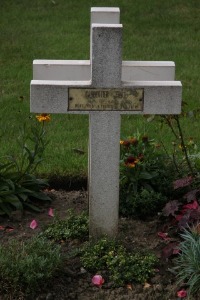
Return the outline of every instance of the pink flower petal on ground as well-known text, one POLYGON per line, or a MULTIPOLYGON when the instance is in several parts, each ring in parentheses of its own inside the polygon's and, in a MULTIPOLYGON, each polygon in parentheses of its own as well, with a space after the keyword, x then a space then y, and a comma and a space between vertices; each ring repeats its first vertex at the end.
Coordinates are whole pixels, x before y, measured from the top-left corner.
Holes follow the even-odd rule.
POLYGON ((158 232, 158 236, 164 240, 169 240, 172 238, 168 237, 168 233, 160 232, 158 232))
POLYGON ((54 213, 52 208, 50 208, 48 214, 50 217, 54 217, 54 213))
POLYGON ((10 226, 6 226, 5 228, 5 232, 11 232, 15 229, 14 228, 10 226))
POLYGON ((97 274, 98 275, 93 276, 92 281, 93 284, 99 287, 101 287, 103 285, 104 281, 103 277, 102 276, 97 274))
POLYGON ((36 220, 32 220, 30 224, 30 228, 33 229, 37 228, 38 226, 38 224, 36 220))
POLYGON ((177 292, 177 296, 180 298, 184 298, 187 297, 187 291, 183 289, 177 292))

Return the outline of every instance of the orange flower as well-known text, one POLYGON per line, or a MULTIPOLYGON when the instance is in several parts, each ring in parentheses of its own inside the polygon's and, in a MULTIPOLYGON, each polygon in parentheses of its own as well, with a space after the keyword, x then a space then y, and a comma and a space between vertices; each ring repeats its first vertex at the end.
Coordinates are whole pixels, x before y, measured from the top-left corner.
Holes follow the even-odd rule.
POLYGON ((120 145, 122 145, 126 147, 129 147, 130 145, 130 141, 128 140, 120 140, 120 145))
POLYGON ((48 122, 51 120, 49 119, 51 119, 49 114, 44 113, 42 114, 36 116, 36 117, 39 122, 46 122, 44 121, 48 122))
POLYGON ((137 163, 138 163, 139 159, 136 158, 132 156, 129 156, 125 161, 125 165, 130 168, 134 168, 137 163))

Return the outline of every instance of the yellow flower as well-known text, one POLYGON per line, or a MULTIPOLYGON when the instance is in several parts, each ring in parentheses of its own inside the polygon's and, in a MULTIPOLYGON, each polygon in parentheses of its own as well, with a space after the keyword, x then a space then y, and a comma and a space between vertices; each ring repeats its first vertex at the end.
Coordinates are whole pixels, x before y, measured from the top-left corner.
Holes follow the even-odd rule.
POLYGON ((46 122, 44 121, 48 122, 51 120, 49 119, 51 119, 49 114, 44 113, 42 114, 36 116, 36 117, 39 122, 46 122))
POLYGON ((194 141, 193 138, 190 137, 188 144, 189 145, 194 145, 194 141))

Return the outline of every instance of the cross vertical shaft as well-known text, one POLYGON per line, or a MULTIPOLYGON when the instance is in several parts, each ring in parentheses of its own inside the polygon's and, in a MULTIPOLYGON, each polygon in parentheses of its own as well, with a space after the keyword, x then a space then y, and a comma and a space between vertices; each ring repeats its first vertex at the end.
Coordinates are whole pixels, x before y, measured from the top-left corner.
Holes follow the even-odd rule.
MULTIPOLYGON (((103 235, 116 236, 118 227, 119 180, 119 160, 120 120, 120 113, 102 111, 100 112, 91 112, 89 115, 90 120, 89 145, 89 200, 90 226, 90 237, 97 238, 103 235)), ((112 88, 121 86, 122 46, 122 25, 108 25, 92 24, 92 45, 91 62, 92 86, 96 88, 112 88)))
POLYGON ((91 57, 90 61, 64 60, 48 60, 34 61, 34 78, 31 82, 31 112, 44 113, 62 113, 67 114, 76 113, 81 114, 89 113, 90 120, 89 171, 88 183, 89 193, 89 203, 90 237, 95 238, 107 235, 113 238, 117 235, 118 222, 119 188, 120 114, 179 114, 181 110, 181 102, 182 86, 180 81, 174 81, 175 71, 175 64, 171 62, 162 62, 122 61, 122 27, 119 23, 119 8, 91 8, 91 39, 90 43, 91 57), (127 106, 127 110, 123 110, 124 106, 118 106, 122 101, 126 102, 129 96, 138 89, 143 91, 142 105, 141 110, 133 109, 127 106), (116 103, 120 110, 116 112, 116 103), (127 94, 121 91, 127 90, 127 94), (71 92, 75 92, 72 97, 71 92))

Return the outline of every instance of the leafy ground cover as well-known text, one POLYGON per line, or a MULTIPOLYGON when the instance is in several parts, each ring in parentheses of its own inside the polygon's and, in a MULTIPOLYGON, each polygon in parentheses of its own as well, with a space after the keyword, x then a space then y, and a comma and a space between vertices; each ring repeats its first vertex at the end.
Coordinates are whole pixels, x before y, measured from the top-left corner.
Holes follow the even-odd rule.
MULTIPOLYGON (((53 299, 57 300, 66 299, 78 299, 82 300, 91 299, 136 299, 178 300, 177 292, 184 290, 188 287, 182 285, 177 286, 176 277, 173 270, 174 264, 174 257, 178 257, 174 245, 180 243, 180 236, 171 234, 169 224, 162 219, 158 216, 145 221, 129 219, 121 217, 119 221, 119 236, 118 238, 129 251, 137 249, 147 249, 147 251, 155 253, 159 261, 156 265, 154 275, 142 284, 132 282, 128 282, 118 287, 114 287, 105 270, 101 274, 105 281, 101 288, 92 283, 92 278, 97 273, 86 270, 83 265, 78 254, 81 247, 86 243, 87 239, 80 239, 76 238, 63 240, 59 241, 62 251, 62 256, 64 261, 62 271, 55 275, 47 286, 43 280, 38 280, 40 288, 33 299, 53 299)), ((5 244, 11 240, 25 241, 38 234, 44 232, 47 225, 54 222, 55 215, 61 219, 65 219, 71 208, 78 214, 88 210, 87 196, 87 192, 83 190, 67 192, 63 190, 51 190, 46 193, 53 199, 52 203, 43 205, 42 213, 36 213, 25 211, 23 215, 19 213, 14 213, 9 219, 0 217, 0 231, 2 244, 5 244), (38 226, 30 228, 30 225, 34 219, 38 226)), ((5 289, 0 299, 32 299, 22 293, 6 295, 5 289)), ((199 299, 191 296, 190 300, 199 299)), ((8 294, 11 291, 7 290, 8 294)))

